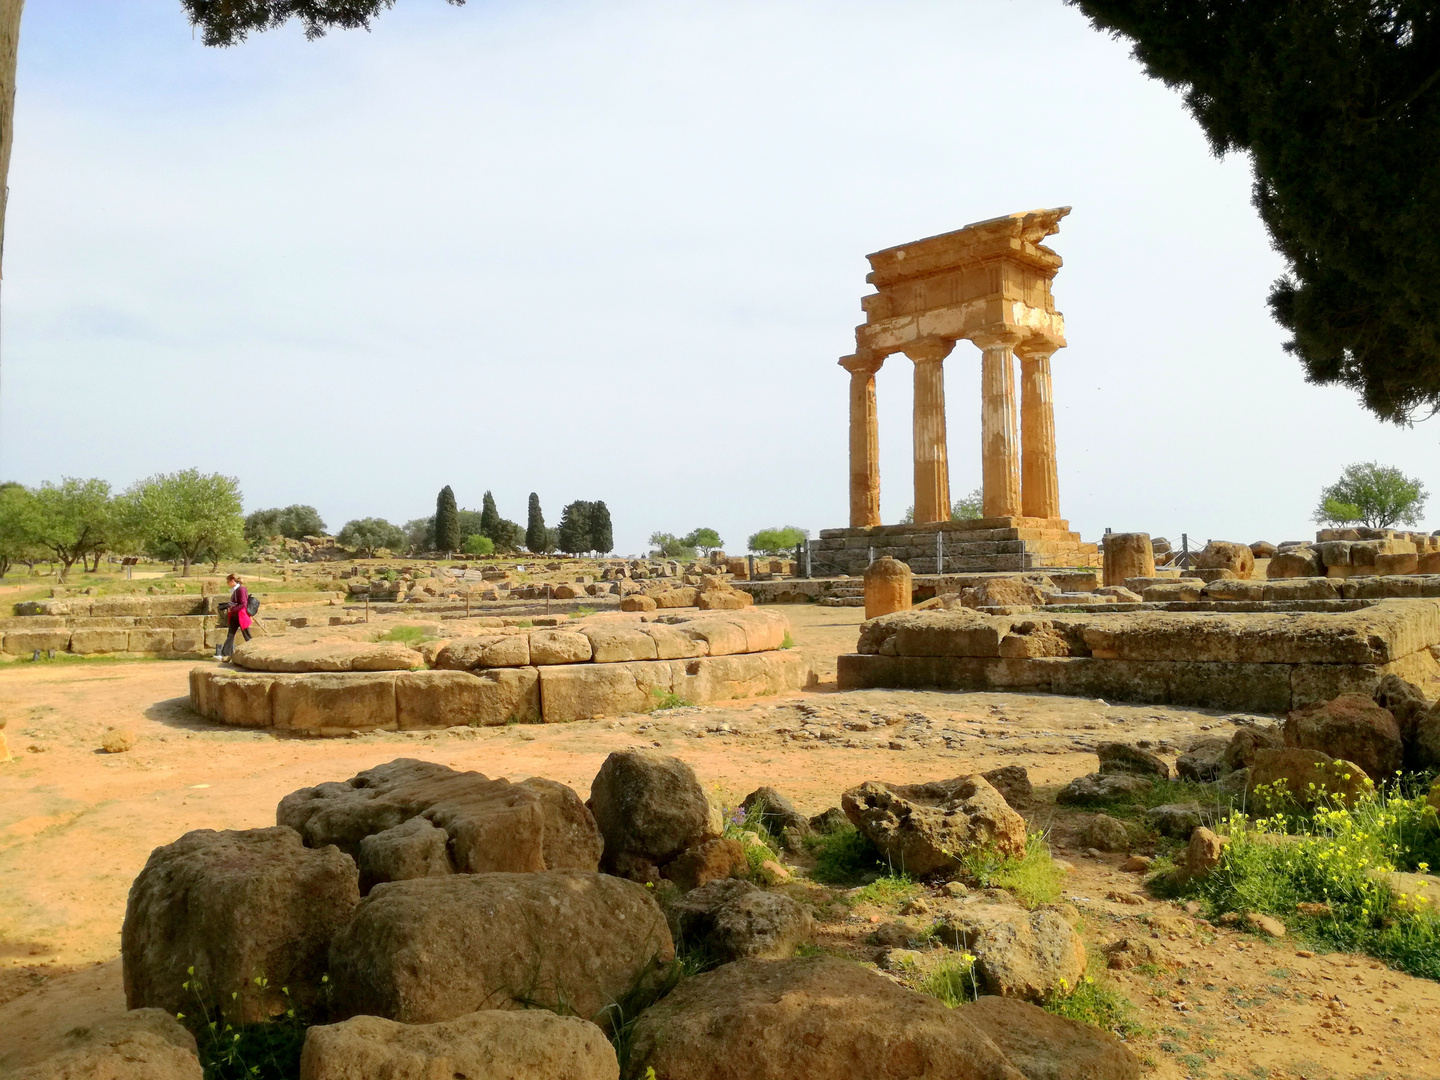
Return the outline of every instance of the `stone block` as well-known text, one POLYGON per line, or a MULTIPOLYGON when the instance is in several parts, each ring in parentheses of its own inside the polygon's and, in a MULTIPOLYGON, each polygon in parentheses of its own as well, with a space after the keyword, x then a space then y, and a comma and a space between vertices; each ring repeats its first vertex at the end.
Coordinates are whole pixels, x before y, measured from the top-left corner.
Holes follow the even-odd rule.
POLYGON ((586 628, 581 631, 591 644, 594 664, 603 664, 634 661, 655 660, 658 656, 655 639, 634 628, 626 626, 604 625, 586 628))
POLYGON ((5 634, 3 648, 5 653, 13 655, 30 655, 35 649, 64 651, 68 650, 72 634, 69 629, 52 630, 9 631, 5 634))
POLYGON ((700 703, 776 695, 804 688, 809 669, 802 656, 792 651, 764 653, 697 659, 684 664, 676 663, 672 691, 685 700, 700 703))
POLYGON ((708 655, 708 646, 703 640, 689 636, 676 627, 657 623, 650 623, 639 626, 640 631, 653 639, 655 643, 657 660, 684 659, 708 655))
POLYGON ((531 633, 529 646, 531 664, 536 667, 562 664, 591 662, 593 652, 590 639, 581 633, 559 630, 544 630, 531 633))
POLYGON ((1219 579, 1208 582, 1202 594, 1205 599, 1219 601, 1235 601, 1258 602, 1263 600, 1267 582, 1260 580, 1246 580, 1238 579, 1219 579))
POLYGON ((1413 553, 1377 554, 1375 565, 1377 575, 1409 575, 1418 573, 1419 556, 1413 553))
POLYGON ((1108 533, 1104 538, 1104 584, 1108 586, 1124 585, 1128 578, 1153 576, 1155 572, 1154 554, 1150 536, 1145 533, 1108 533))
POLYGON ((124 628, 108 629, 76 629, 71 633, 70 650, 78 654, 90 654, 123 652, 128 649, 128 633, 124 628))
POLYGON ((538 722, 541 715, 538 671, 535 667, 485 669, 477 672, 455 671, 411 671, 395 680, 396 723, 401 730, 450 727, 459 725, 494 726, 514 722, 538 722))
POLYGON ((207 651, 204 630, 198 627, 193 628, 178 629, 173 632, 172 652, 176 654, 203 654, 207 651))
POLYGON ((542 717, 545 723, 564 722, 648 711, 653 708, 661 696, 673 691, 675 661, 644 661, 602 664, 547 666, 538 668, 542 717))
POLYGON ((1271 580, 1266 582, 1263 598, 1266 602, 1297 601, 1336 600, 1341 599, 1339 589, 1328 579, 1323 577, 1294 577, 1278 581, 1271 580))
POLYGON ((192 709, 208 719, 240 727, 272 727, 270 693, 277 676, 240 671, 222 667, 200 666, 190 672, 190 697, 192 709))
POLYGON ((277 675, 270 695, 272 723, 275 728, 325 734, 343 733, 351 730, 396 729, 398 725, 396 702, 396 680, 401 676, 393 672, 357 672, 277 675))
POLYGON ((161 653, 173 651, 174 630, 137 629, 128 631, 128 642, 127 649, 132 652, 161 653))
POLYGON ((1153 603, 1195 602, 1201 598, 1205 583, 1199 579, 1181 579, 1176 581, 1147 585, 1141 594, 1144 602, 1153 603))

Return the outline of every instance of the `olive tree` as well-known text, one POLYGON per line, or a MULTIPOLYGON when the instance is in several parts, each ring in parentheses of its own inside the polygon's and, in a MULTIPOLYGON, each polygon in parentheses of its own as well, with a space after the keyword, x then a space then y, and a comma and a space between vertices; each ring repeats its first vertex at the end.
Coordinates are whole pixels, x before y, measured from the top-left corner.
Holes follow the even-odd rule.
POLYGON ((182 565, 182 576, 189 576, 192 563, 204 553, 213 553, 214 561, 239 549, 245 532, 238 479, 217 474, 203 474, 192 468, 166 474, 157 474, 135 483, 124 493, 117 517, 124 525, 124 532, 139 540, 153 553, 172 554, 182 565))

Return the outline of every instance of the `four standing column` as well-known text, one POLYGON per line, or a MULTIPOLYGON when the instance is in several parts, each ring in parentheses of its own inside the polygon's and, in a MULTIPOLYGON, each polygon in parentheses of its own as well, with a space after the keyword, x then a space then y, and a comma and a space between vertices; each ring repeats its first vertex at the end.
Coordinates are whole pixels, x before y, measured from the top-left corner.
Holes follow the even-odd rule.
POLYGON ((915 363, 913 428, 914 450, 915 524, 949 521, 950 512, 943 362, 954 348, 955 341, 939 338, 927 338, 911 343, 904 352, 915 363))
POLYGON ((844 358, 839 362, 851 374, 850 397, 850 524, 852 528, 877 526, 881 523, 879 503, 878 426, 875 386, 875 374, 884 359, 858 355, 844 358))
POLYGON ((1060 518, 1050 360, 1054 347, 1042 341, 1026 344, 1020 351, 1021 367, 1022 463, 1022 507, 1024 516, 1051 519, 1060 518))

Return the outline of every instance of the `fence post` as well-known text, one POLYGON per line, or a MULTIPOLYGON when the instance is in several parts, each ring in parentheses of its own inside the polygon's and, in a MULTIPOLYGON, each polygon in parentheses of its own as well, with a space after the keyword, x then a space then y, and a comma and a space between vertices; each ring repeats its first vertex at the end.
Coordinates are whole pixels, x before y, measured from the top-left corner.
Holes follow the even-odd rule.
POLYGON ((943 532, 937 530, 936 537, 936 575, 943 575, 944 571, 943 566, 944 561, 943 540, 943 532))
POLYGON ((749 580, 754 581, 755 579, 755 559, 753 554, 747 554, 748 566, 748 574, 749 580))
POLYGON ((808 538, 804 544, 804 577, 809 580, 812 576, 812 561, 811 542, 808 538))

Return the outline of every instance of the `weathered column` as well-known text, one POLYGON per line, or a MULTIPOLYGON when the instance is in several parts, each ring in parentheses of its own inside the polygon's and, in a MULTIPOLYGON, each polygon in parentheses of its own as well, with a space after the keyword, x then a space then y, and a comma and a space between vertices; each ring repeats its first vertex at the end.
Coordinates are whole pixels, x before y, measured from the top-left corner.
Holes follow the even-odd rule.
POLYGON ((851 373, 850 400, 849 466, 850 470, 850 527, 855 528, 880 525, 878 446, 878 427, 875 385, 875 374, 884 359, 866 355, 855 355, 842 358, 838 363, 851 373))
POLYGON ((1038 341, 1020 348, 1021 384, 1021 500, 1024 517, 1060 518, 1056 457, 1050 360, 1054 346, 1038 341))
POLYGON ((915 363, 913 420, 915 505, 914 522, 920 524, 950 520, 950 515, 943 361, 954 348, 954 340, 927 338, 913 343, 905 349, 905 354, 915 363))
POLYGON ((981 335, 973 339, 982 350, 982 447, 983 513, 986 518, 1019 516, 1022 512, 1013 366, 1013 350, 1019 334, 981 335))

